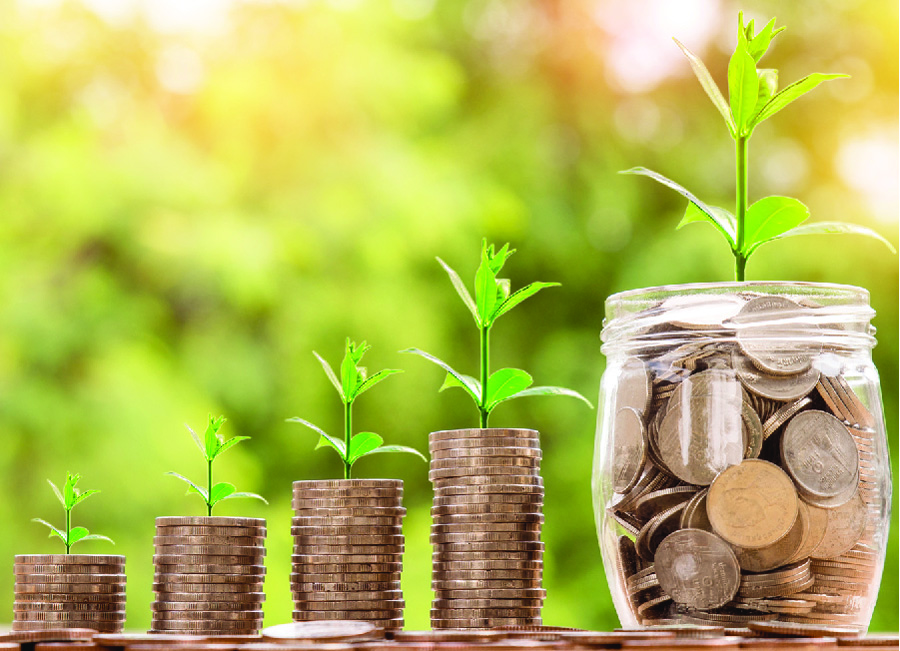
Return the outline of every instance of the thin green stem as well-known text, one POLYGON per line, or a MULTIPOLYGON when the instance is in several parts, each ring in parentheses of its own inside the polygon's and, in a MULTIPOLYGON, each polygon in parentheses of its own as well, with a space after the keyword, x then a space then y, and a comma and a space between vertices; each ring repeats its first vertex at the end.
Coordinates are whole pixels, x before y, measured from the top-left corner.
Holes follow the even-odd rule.
POLYGON ((344 406, 344 428, 345 450, 345 456, 343 460, 344 464, 344 479, 351 479, 351 464, 349 461, 349 457, 352 434, 352 402, 346 402, 344 406))
POLYGON ((213 505, 211 501, 213 483, 212 478, 212 459, 207 461, 208 466, 207 479, 208 486, 207 499, 207 504, 208 516, 211 516, 212 512, 213 505))
POLYGON ((734 252, 735 262, 735 280, 740 282, 745 280, 745 270, 747 259, 743 254, 745 235, 745 219, 747 210, 748 184, 748 136, 739 136, 736 141, 736 243, 734 252))
POLYGON ((71 518, 71 510, 66 508, 66 538, 65 542, 66 548, 66 554, 69 554, 71 546, 70 542, 71 518))
POLYGON ((487 400, 489 369, 489 326, 482 326, 480 330, 480 371, 481 393, 481 400, 479 405, 480 417, 480 428, 487 428, 488 424, 489 412, 487 408, 487 400))

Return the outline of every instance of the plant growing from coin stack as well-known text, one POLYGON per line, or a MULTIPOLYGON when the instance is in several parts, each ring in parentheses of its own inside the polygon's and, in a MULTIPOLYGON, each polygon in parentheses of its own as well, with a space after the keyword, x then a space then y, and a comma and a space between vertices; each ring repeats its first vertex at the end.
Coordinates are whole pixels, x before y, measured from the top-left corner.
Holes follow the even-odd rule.
POLYGON ((418 355, 441 367, 447 374, 440 391, 450 388, 460 388, 472 398, 478 410, 480 427, 487 428, 490 415, 497 406, 506 401, 529 396, 564 395, 580 399, 590 407, 591 403, 578 392, 565 388, 553 386, 533 386, 533 377, 525 371, 515 368, 503 368, 490 373, 490 337, 491 329, 499 318, 527 299, 545 288, 559 286, 557 282, 534 282, 512 293, 510 280, 498 277, 506 261, 515 251, 506 244, 498 250, 485 239, 482 243, 481 261, 475 275, 474 287, 476 295, 474 299, 458 274, 441 259, 436 258, 449 276, 452 284, 473 318, 478 329, 480 358, 479 379, 459 372, 437 357, 416 348, 401 351, 418 355))
POLYGON ((220 502, 228 499, 247 498, 257 499, 267 503, 264 497, 257 494, 246 492, 238 492, 233 484, 226 482, 213 483, 213 463, 224 452, 241 442, 250 438, 246 436, 236 436, 226 440, 218 433, 227 419, 223 416, 213 417, 211 414, 208 418, 208 424, 202 439, 191 427, 185 424, 193 439, 203 455, 207 466, 207 483, 205 487, 196 483, 184 476, 175 472, 165 473, 179 479, 188 484, 188 494, 196 493, 203 499, 207 507, 207 515, 211 517, 213 507, 220 502))
POLYGON ((42 519, 34 518, 33 521, 47 526, 50 530, 50 537, 57 537, 65 544, 66 554, 70 553, 71 548, 76 542, 91 540, 102 540, 115 544, 112 540, 104 535, 90 534, 87 528, 79 526, 72 527, 71 514, 74 507, 93 495, 101 491, 94 489, 81 491, 75 486, 80 479, 80 475, 67 472, 66 479, 62 491, 48 478, 48 482, 57 498, 63 506, 65 513, 65 529, 61 530, 52 524, 42 519))
POLYGON ((735 143, 736 165, 736 189, 735 212, 705 203, 684 187, 658 173, 642 167, 635 167, 621 173, 645 175, 676 191, 690 202, 677 229, 694 222, 709 222, 725 237, 735 258, 735 281, 744 281, 747 260, 762 245, 781 239, 800 235, 852 233, 872 237, 884 243, 893 252, 894 248, 885 238, 870 229, 854 224, 833 221, 804 224, 809 216, 809 209, 796 198, 781 196, 767 196, 748 206, 748 173, 749 141, 756 127, 823 82, 848 77, 843 74, 812 73, 778 91, 778 69, 756 67, 766 53, 772 41, 785 27, 776 28, 774 18, 758 33, 754 33, 754 20, 745 26, 742 12, 739 16, 738 43, 728 65, 729 101, 725 99, 703 62, 675 38, 676 43, 688 59, 703 88, 722 116, 735 143))
POLYGON ((311 429, 320 436, 316 449, 328 446, 337 452, 342 462, 344 479, 350 479, 353 465, 362 458, 373 454, 386 453, 408 453, 413 454, 427 461, 421 453, 413 448, 400 445, 383 445, 383 437, 373 432, 353 433, 353 418, 352 411, 354 403, 358 397, 393 374, 402 373, 401 369, 385 369, 368 376, 367 368, 360 366, 363 355, 371 348, 365 341, 359 344, 346 338, 345 354, 340 367, 340 380, 329 363, 317 353, 313 352, 339 395, 343 406, 343 439, 332 436, 316 425, 299 417, 288 418, 287 422, 299 423, 311 429))

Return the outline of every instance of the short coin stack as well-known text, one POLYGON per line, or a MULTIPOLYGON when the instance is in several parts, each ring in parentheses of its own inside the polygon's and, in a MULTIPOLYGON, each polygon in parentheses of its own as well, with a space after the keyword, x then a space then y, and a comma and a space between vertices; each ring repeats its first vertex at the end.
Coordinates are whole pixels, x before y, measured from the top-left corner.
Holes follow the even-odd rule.
POLYGON ((15 557, 15 594, 13 631, 28 631, 73 628, 91 628, 101 632, 114 633, 121 631, 125 620, 125 590, 126 578, 124 572, 125 556, 109 555, 23 555, 15 557))
POLYGON ((539 474, 541 455, 538 433, 533 430, 492 428, 433 432, 429 437, 431 460, 429 477, 434 486, 435 496, 432 511, 433 585, 436 595, 431 614, 432 628, 487 628, 506 625, 538 625, 545 592, 541 587, 543 547, 541 540, 543 484, 539 474))
POLYGON ((400 583, 404 545, 401 522, 406 510, 402 506, 403 484, 400 480, 373 479, 369 480, 339 480, 299 481, 294 483, 292 505, 295 511, 291 531, 294 541, 292 561, 291 587, 294 604, 293 621, 342 620, 364 620, 386 629, 402 629, 404 603, 400 583))
POLYGON ((266 526, 264 519, 221 517, 161 517, 156 520, 154 590, 157 597, 153 605, 151 633, 171 633, 204 635, 227 634, 256 634, 262 625, 262 615, 266 526))

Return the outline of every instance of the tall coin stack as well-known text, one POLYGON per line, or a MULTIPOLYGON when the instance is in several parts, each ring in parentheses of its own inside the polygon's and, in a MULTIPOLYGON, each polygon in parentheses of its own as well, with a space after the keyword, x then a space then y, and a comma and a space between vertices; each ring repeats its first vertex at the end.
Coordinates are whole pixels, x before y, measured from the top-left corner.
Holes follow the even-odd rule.
POLYGON ((432 586, 436 594, 431 614, 432 628, 488 628, 506 625, 538 625, 545 592, 541 587, 543 546, 541 542, 543 483, 539 474, 541 455, 538 432, 533 430, 492 428, 432 432, 429 437, 431 459, 429 477, 434 486, 435 496, 432 510, 433 578, 432 586))
POLYGON ((104 633, 120 633, 125 622, 126 578, 124 572, 125 557, 116 555, 20 555, 15 557, 15 593, 13 631, 29 631, 74 628, 91 628, 104 633))
POLYGON ((295 513, 291 530, 294 541, 292 561, 291 587, 294 604, 293 621, 342 620, 365 620, 386 629, 402 629, 404 603, 400 583, 404 545, 401 522, 406 510, 402 506, 403 483, 399 480, 374 479, 370 480, 336 480, 298 481, 293 484, 293 506, 295 513))
POLYGON ((152 633, 171 633, 204 635, 227 634, 256 634, 262 625, 262 614, 266 526, 264 519, 221 517, 161 517, 156 519, 154 590, 157 598, 152 605, 152 633))

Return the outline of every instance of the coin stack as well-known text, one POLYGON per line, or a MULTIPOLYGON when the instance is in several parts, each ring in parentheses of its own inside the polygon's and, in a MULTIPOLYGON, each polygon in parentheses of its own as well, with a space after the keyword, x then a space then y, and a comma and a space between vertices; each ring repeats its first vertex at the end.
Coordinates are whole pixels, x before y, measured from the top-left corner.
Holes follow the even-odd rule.
POLYGON ((506 625, 538 625, 545 592, 541 587, 543 547, 541 540, 543 483, 539 473, 541 456, 538 432, 533 430, 492 428, 432 432, 429 437, 431 459, 429 477, 436 491, 432 508, 433 588, 436 594, 431 613, 432 628, 488 628, 506 625))
POLYGON ((606 509, 620 531, 614 555, 621 589, 636 620, 649 626, 683 622, 739 626, 769 620, 803 623, 865 626, 874 606, 885 533, 880 527, 887 483, 877 464, 887 457, 877 420, 865 405, 878 397, 867 394, 870 385, 825 344, 817 329, 845 327, 828 323, 828 311, 805 300, 744 294, 715 297, 715 309, 704 311, 663 303, 646 312, 669 317, 651 327, 653 347, 621 364, 613 397, 613 454, 607 474, 615 496, 606 509))
POLYGON ((402 629, 404 603, 400 583, 404 545, 401 522, 406 510, 402 506, 403 484, 402 480, 372 479, 368 480, 326 480, 293 482, 293 503, 294 515, 291 531, 294 541, 292 561, 291 588, 294 604, 293 621, 340 620, 365 620, 385 629, 402 629))
POLYGON ((125 592, 126 578, 124 572, 125 557, 116 555, 22 555, 14 557, 15 593, 13 631, 30 631, 75 628, 90 628, 107 633, 116 633, 122 630, 125 618, 125 592))
POLYGON ((262 625, 263 582, 266 571, 264 565, 266 528, 264 519, 223 517, 161 517, 156 519, 154 591, 157 597, 152 606, 152 633, 171 633, 205 635, 228 634, 256 634, 262 625))

